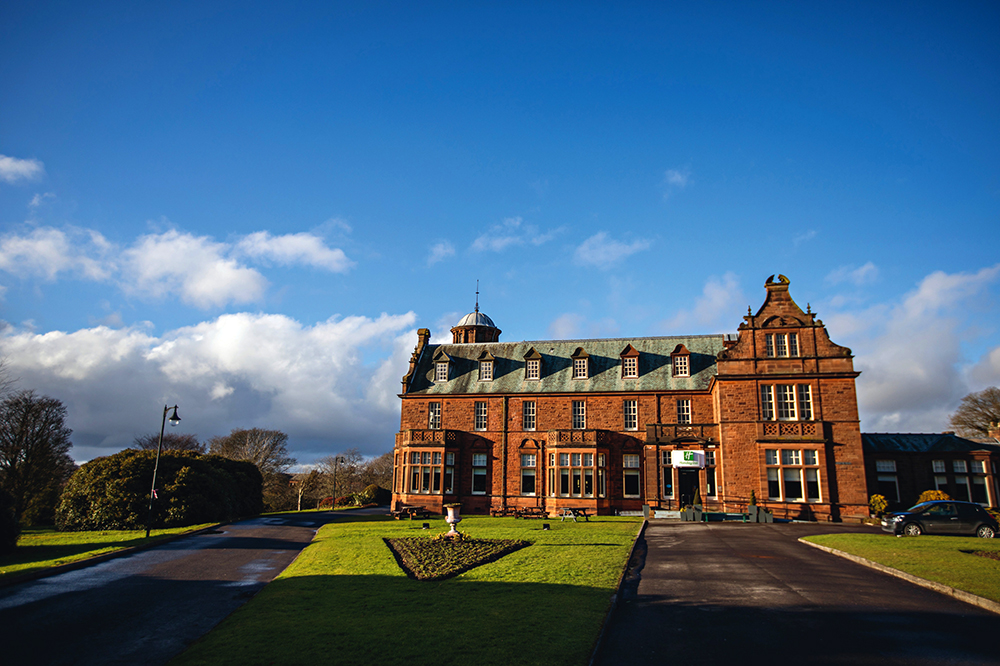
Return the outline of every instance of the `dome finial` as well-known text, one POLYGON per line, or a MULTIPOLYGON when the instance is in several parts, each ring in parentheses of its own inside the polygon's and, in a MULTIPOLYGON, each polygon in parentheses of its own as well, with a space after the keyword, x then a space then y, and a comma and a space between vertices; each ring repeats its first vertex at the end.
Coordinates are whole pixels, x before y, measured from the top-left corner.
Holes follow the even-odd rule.
POLYGON ((477 278, 476 297, 475 312, 478 313, 479 311, 478 296, 479 298, 479 281, 477 278))

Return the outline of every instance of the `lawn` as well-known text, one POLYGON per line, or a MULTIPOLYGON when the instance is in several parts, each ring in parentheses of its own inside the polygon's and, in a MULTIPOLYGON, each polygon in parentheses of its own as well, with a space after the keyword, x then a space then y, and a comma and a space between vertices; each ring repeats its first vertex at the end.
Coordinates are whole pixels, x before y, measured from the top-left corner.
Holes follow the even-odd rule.
POLYGON ((973 537, 923 536, 912 538, 898 538, 888 534, 830 534, 806 537, 805 540, 846 552, 913 575, 977 595, 1000 603, 1000 561, 974 553, 981 552, 991 553, 993 557, 1000 557, 1000 539, 981 539, 973 537))
POLYGON ((69 563, 126 548, 160 542, 171 536, 201 529, 207 524, 177 528, 152 530, 149 538, 145 538, 145 530, 121 531, 94 531, 60 532, 51 527, 24 529, 18 541, 18 546, 14 553, 0 557, 0 580, 55 566, 69 563))
POLYGON ((296 561, 252 600, 170 664, 177 666, 196 664, 311 664, 315 663, 376 664, 474 663, 478 666, 517 664, 586 664, 640 524, 641 519, 602 517, 579 523, 551 521, 551 531, 542 531, 542 522, 509 518, 465 517, 458 529, 477 539, 524 539, 533 544, 447 580, 417 581, 402 572, 384 539, 434 535, 448 530, 442 518, 430 519, 431 530, 420 530, 421 522, 396 521, 380 516, 358 516, 353 520, 325 525, 296 561))

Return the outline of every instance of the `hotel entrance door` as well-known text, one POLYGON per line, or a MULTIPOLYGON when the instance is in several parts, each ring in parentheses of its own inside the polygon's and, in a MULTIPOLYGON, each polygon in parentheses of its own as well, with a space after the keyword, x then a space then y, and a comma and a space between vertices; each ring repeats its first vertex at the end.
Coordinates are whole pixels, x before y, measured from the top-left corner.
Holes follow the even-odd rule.
POLYGON ((696 496, 700 498, 699 487, 699 469, 678 469, 679 493, 680 505, 684 506, 692 503, 696 496))

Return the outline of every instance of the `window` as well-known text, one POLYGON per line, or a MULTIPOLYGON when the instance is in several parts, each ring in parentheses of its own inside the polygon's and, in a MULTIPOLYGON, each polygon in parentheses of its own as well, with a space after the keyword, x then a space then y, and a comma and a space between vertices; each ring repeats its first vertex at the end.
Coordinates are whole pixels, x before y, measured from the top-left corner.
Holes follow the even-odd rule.
POLYGON ((639 497, 640 493, 640 456, 637 454, 624 454, 623 459, 624 480, 623 495, 626 497, 639 497))
POLYGON ((586 403, 583 401, 572 401, 572 429, 586 429, 586 403))
POLYGON ((661 451, 662 481, 663 485, 662 494, 663 498, 668 499, 674 497, 673 472, 671 451, 661 451))
POLYGON ((692 422, 691 415, 691 401, 688 399, 681 399, 676 401, 677 415, 677 424, 689 424, 692 422))
POLYGON ((932 468, 933 472, 938 473, 943 473, 946 471, 945 464, 944 460, 933 460, 932 463, 932 468))
POLYGON ((957 491, 955 499, 966 501, 971 501, 971 496, 969 480, 969 476, 958 476, 955 478, 957 491))
POLYGON ((953 471, 956 473, 967 473, 967 464, 965 460, 953 460, 953 471))
POLYGON ((583 497, 606 496, 605 455, 591 452, 561 452, 549 454, 549 464, 548 479, 550 496, 583 497))
POLYGON ((493 360, 482 360, 479 365, 479 381, 493 381, 493 360))
POLYGON ((767 357, 799 357, 799 350, 798 339, 796 333, 788 334, 765 334, 765 353, 767 357))
POLYGON ((895 474, 878 474, 877 479, 878 493, 884 496, 889 502, 899 502, 898 480, 895 474))
POLYGON ((522 404, 522 429, 526 431, 534 431, 536 428, 536 403, 533 401, 524 401, 522 404))
POLYGON ((892 460, 876 460, 876 472, 889 472, 896 473, 896 461, 892 460))
POLYGON ((638 429, 638 423, 637 400, 623 400, 624 424, 624 430, 634 431, 638 429))
POLYGON ((813 415, 811 393, 811 386, 807 384, 793 385, 760 385, 760 395, 761 419, 767 421, 775 420, 784 421, 813 420, 813 415))
POLYGON ((521 495, 534 496, 536 493, 536 454, 521 454, 521 495))
POLYGON ((428 429, 441 429, 441 402, 430 402, 428 410, 428 429))
POLYGON ((638 378, 638 356, 629 356, 627 357, 623 357, 622 362, 622 376, 625 378, 638 378))
POLYGON ((941 490, 947 492, 948 486, 947 481, 947 477, 942 475, 934 475, 935 486, 935 490, 941 490))
POLYGON ((452 452, 446 452, 445 457, 444 479, 443 492, 446 494, 454 494, 454 476, 455 454, 452 452))
POLYGON ((588 379, 588 358, 575 358, 573 361, 573 379, 588 379))
POLYGON ((420 494, 439 494, 452 492, 453 468, 447 467, 442 469, 442 460, 454 461, 454 454, 450 453, 445 456, 442 451, 412 451, 404 459, 409 465, 408 473, 404 470, 403 480, 409 479, 408 492, 420 494), (442 488, 442 471, 443 471, 444 486, 442 488))
POLYGON ((487 402, 475 402, 474 423, 474 429, 477 431, 485 431, 488 427, 488 411, 487 402))
POLYGON ((717 497, 716 476, 716 451, 705 451, 705 458, 706 491, 707 497, 717 497))
POLYGON ((986 472, 986 466, 985 461, 979 460, 972 460, 971 463, 972 473, 985 474, 986 472))
POLYGON ((817 502, 821 500, 820 478, 818 465, 819 459, 817 450, 783 449, 766 449, 765 452, 768 498, 772 500, 799 502, 817 502))
POLYGON ((972 501, 986 506, 990 505, 986 482, 986 477, 980 476, 972 477, 972 501))
POLYGON ((448 382, 448 362, 438 362, 435 366, 435 382, 448 382))
POLYGON ((487 460, 487 455, 483 453, 474 453, 472 457, 473 472, 472 485, 472 494, 486 494, 487 478, 486 470, 487 460))
POLYGON ((525 380, 538 380, 540 377, 540 367, 541 361, 538 359, 529 359, 526 361, 525 372, 525 380))
POLYGON ((690 376, 690 369, 689 356, 684 355, 673 356, 672 362, 673 366, 672 369, 674 377, 686 377, 690 376))

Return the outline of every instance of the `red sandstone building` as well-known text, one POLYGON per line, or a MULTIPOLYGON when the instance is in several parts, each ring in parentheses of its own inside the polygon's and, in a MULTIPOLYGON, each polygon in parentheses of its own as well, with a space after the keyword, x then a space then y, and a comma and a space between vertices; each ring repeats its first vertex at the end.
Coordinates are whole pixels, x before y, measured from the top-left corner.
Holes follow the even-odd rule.
POLYGON ((440 513, 444 504, 461 501, 463 512, 480 513, 536 506, 550 513, 566 507, 585 507, 604 515, 647 506, 674 510, 699 496, 708 510, 743 511, 752 496, 782 519, 857 520, 869 515, 852 352, 832 342, 823 324, 809 308, 805 312, 791 299, 787 277, 768 278, 764 303, 754 315, 749 310, 736 335, 718 335, 582 340, 499 342, 500 330, 478 308, 454 326, 452 344, 430 344, 430 330, 422 328, 403 383, 401 424, 395 445, 393 503, 419 505, 440 513))

